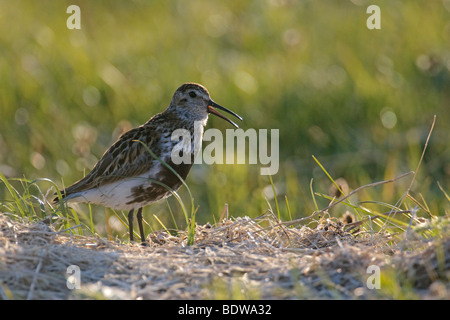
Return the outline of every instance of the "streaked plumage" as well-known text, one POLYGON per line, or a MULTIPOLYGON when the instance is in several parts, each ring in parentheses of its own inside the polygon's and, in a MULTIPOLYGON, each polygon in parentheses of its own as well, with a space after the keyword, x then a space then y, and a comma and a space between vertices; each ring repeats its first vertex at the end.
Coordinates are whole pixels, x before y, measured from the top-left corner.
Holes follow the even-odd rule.
POLYGON ((192 83, 185 83, 175 91, 169 106, 165 111, 154 116, 144 124, 123 134, 119 138, 103 155, 88 175, 62 191, 64 201, 73 202, 87 202, 101 205, 118 210, 129 210, 130 241, 133 240, 132 222, 134 210, 138 210, 138 220, 142 242, 146 243, 142 225, 142 207, 172 195, 165 187, 152 181, 156 180, 176 191, 182 183, 175 174, 163 165, 148 152, 142 142, 154 153, 174 169, 183 179, 187 177, 200 146, 194 146, 194 141, 202 141, 203 127, 207 124, 208 113, 212 113, 226 120, 236 126, 233 122, 212 108, 213 107, 227 111, 242 120, 240 116, 224 108, 212 101, 206 88, 198 84, 192 83), (171 139, 173 131, 177 129, 187 129, 191 134, 191 163, 173 164, 171 157, 172 150, 177 142, 171 139), (201 124, 201 130, 193 130, 196 122, 201 124), (201 136, 195 139, 194 132, 201 136))

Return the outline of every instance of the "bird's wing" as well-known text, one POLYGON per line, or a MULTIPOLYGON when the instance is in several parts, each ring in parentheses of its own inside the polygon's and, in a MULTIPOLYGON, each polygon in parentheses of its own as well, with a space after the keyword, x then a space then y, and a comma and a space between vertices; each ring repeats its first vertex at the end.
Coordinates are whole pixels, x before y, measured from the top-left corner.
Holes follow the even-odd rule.
POLYGON ((146 148, 139 141, 143 142, 151 149, 157 139, 157 131, 151 126, 141 126, 125 133, 106 151, 89 174, 64 190, 64 197, 74 193, 87 190, 117 181, 126 177, 133 177, 138 176, 150 170, 153 162, 153 158, 146 148))

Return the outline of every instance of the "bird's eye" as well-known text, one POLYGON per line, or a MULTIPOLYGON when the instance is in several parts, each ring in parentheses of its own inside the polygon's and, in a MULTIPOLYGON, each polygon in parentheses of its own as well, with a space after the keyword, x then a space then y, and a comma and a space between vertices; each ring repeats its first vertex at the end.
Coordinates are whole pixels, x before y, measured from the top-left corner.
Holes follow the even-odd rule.
POLYGON ((190 93, 189 91, 189 95, 191 98, 195 98, 197 96, 195 92, 191 91, 190 93))

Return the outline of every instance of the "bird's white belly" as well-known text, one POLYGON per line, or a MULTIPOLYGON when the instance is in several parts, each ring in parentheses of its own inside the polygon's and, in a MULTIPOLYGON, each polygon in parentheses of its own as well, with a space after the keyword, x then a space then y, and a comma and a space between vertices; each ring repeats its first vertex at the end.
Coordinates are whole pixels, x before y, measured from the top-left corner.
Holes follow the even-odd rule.
MULTIPOLYGON (((133 189, 140 187, 149 188, 152 184, 152 179, 155 179, 156 173, 159 169, 157 165, 158 169, 154 168, 145 174, 135 177, 125 178, 125 179, 108 184, 92 189, 72 194, 66 198, 66 201, 71 202, 86 202, 101 205, 112 208, 116 210, 126 210, 137 209, 144 206, 161 199, 155 199, 154 201, 136 202, 132 202, 134 196, 133 193, 133 189)), ((170 193, 163 197, 167 197, 170 193)))

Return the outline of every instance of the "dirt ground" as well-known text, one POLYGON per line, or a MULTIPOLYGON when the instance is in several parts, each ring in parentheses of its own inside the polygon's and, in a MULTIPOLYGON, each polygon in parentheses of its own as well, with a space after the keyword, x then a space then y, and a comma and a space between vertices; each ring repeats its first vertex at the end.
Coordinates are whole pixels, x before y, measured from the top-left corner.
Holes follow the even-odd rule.
POLYGON ((449 277, 450 269, 450 237, 429 240, 417 239, 399 240, 393 246, 393 235, 383 234, 357 233, 342 222, 332 219, 323 220, 312 228, 305 226, 286 227, 269 214, 256 219, 245 217, 226 220, 213 226, 208 224, 197 227, 195 245, 187 247, 185 235, 171 236, 164 230, 149 235, 150 247, 110 241, 97 237, 78 236, 55 230, 47 224, 13 220, 0 212, 0 299, 316 299, 404 299, 450 299, 449 277))

